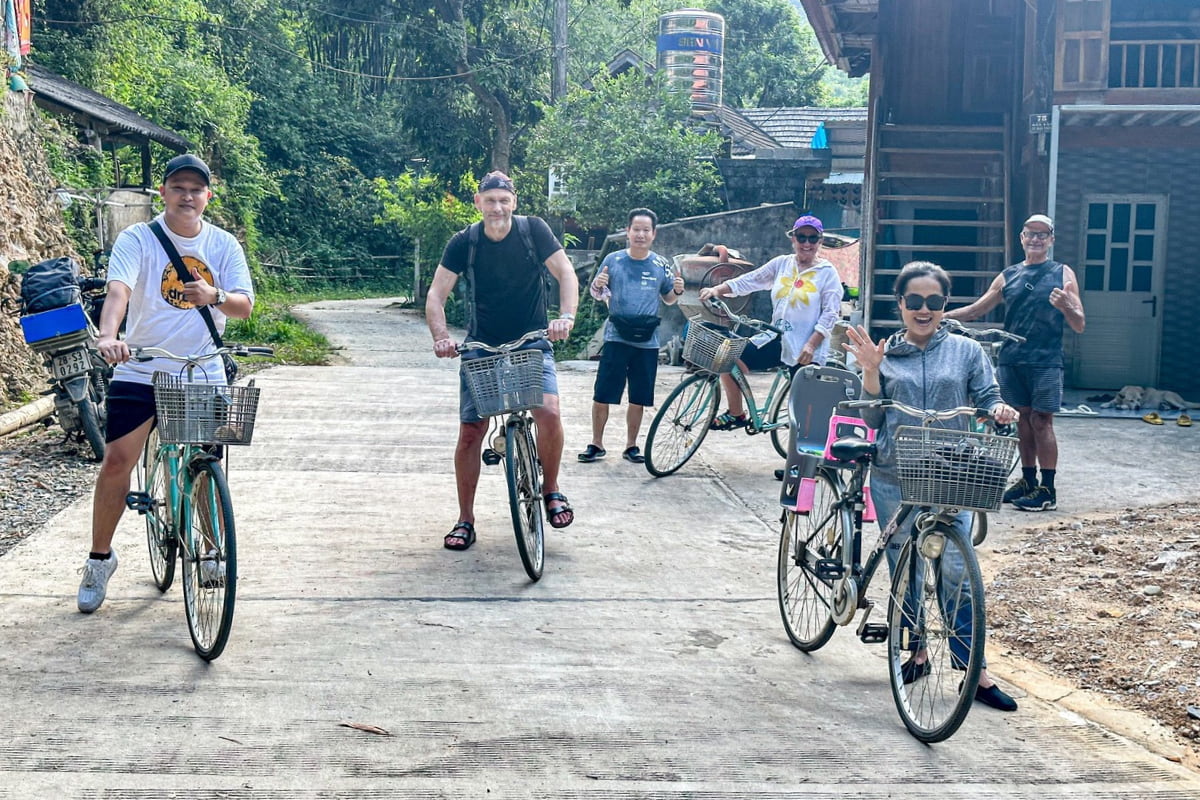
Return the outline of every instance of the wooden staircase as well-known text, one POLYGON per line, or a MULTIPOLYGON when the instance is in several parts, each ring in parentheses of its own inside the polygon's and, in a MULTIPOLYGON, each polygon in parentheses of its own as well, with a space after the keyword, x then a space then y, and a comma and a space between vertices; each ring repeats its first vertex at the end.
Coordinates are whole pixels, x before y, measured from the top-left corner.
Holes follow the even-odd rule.
POLYGON ((893 293, 894 281, 903 265, 914 260, 931 261, 945 268, 952 279, 951 302, 954 306, 975 300, 1011 260, 1010 177, 1011 134, 1007 122, 999 125, 882 125, 877 129, 872 160, 875 192, 870 322, 877 335, 886 335, 900 325, 893 293))

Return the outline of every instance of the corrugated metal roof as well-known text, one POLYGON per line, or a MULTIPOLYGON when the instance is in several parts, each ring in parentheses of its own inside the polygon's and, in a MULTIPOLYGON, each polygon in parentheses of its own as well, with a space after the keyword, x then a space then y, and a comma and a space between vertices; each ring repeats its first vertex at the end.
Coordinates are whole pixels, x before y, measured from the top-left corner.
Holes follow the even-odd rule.
POLYGON ((741 115, 778 143, 778 146, 808 148, 818 127, 822 122, 859 123, 866 127, 868 110, 864 107, 849 108, 799 107, 776 107, 772 108, 744 108, 738 110, 741 115))
POLYGON ((142 144, 148 140, 155 141, 178 153, 191 149, 191 143, 176 133, 160 126, 143 117, 135 111, 105 96, 34 64, 26 64, 24 71, 27 82, 35 94, 34 102, 50 111, 69 115, 81 123, 86 122, 104 138, 132 144, 142 144))

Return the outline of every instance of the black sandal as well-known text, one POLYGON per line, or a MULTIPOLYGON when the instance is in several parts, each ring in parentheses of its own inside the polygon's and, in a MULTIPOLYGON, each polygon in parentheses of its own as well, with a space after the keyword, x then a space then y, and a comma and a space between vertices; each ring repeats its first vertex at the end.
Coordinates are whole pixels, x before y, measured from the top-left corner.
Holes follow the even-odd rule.
POLYGON ((462 551, 469 549, 476 542, 476 535, 474 527, 471 522, 463 521, 459 521, 444 538, 444 546, 446 549, 462 551), (459 531, 464 531, 466 534, 460 534, 459 531), (458 541, 453 545, 451 541, 458 541))
POLYGON ((544 495, 547 520, 553 528, 559 529, 567 527, 573 523, 574 519, 573 509, 565 496, 560 492, 553 492, 544 495), (554 518, 564 514, 570 514, 569 518, 566 522, 559 524, 555 523, 554 518), (553 502, 559 504, 552 509, 550 504, 553 502))

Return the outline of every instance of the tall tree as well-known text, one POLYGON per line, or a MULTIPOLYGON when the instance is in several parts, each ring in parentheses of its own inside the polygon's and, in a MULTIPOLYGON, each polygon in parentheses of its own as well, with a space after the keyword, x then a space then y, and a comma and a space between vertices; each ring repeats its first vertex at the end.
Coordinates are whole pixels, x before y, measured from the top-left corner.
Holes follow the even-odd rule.
POLYGON ((712 160, 720 144, 715 133, 693 129, 690 123, 690 106, 683 94, 667 92, 661 80, 648 81, 633 71, 617 78, 599 80, 592 91, 576 90, 547 111, 545 117, 534 130, 529 145, 528 165, 544 173, 552 167, 564 177, 578 220, 585 225, 620 225, 629 208, 644 206, 653 207, 663 221, 720 209, 720 180, 712 160))

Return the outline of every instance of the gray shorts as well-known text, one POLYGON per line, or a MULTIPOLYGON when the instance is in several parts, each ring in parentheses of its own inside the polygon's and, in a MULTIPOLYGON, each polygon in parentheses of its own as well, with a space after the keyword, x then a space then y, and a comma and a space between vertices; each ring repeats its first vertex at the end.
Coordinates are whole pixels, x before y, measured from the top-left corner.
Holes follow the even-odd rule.
MULTIPOLYGON (((464 423, 475 423, 484 420, 477 412, 473 398, 467 386, 465 371, 460 368, 460 421, 464 423)), ((546 350, 543 354, 543 394, 558 395, 557 378, 554 356, 552 352, 546 350)), ((482 357, 490 354, 482 352, 482 357)))
POLYGON ((1001 365, 998 369, 998 382, 1003 400, 1015 408, 1028 408, 1040 413, 1058 413, 1061 409, 1064 377, 1062 368, 1031 365, 1001 365))

